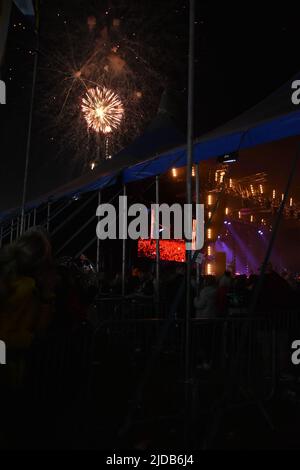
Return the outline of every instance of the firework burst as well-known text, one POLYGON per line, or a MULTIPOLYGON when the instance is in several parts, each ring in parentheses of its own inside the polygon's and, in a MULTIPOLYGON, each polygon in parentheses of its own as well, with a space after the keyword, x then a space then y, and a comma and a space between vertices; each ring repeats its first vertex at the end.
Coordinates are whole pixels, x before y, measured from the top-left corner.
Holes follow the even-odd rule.
POLYGON ((88 127, 98 133, 101 133, 106 135, 111 133, 119 127, 124 114, 124 107, 118 95, 105 87, 101 88, 97 87, 88 90, 85 96, 82 100, 82 110, 87 123, 88 127))
MULTIPOLYGON (((38 78, 40 101, 39 114, 56 158, 64 158, 70 167, 77 168, 81 171, 91 167, 91 162, 100 162, 107 158, 109 141, 109 155, 114 155, 141 134, 157 112, 161 96, 167 81, 167 71, 174 68, 169 52, 173 48, 174 35, 173 31, 162 42, 165 46, 162 52, 161 41, 157 44, 158 35, 153 34, 151 19, 152 6, 149 12, 144 12, 144 8, 139 9, 139 1, 131 7, 124 0, 112 0, 108 9, 99 7, 95 1, 94 15, 90 14, 84 19, 81 13, 71 23, 66 16, 60 15, 54 37, 51 28, 45 32, 41 42, 41 57, 38 78)), ((163 32, 169 30, 161 25, 161 11, 163 7, 162 3, 155 17, 163 32)), ((182 61, 178 60, 178 70, 182 70, 182 61)), ((182 0, 171 0, 177 4, 181 4, 182 0)))

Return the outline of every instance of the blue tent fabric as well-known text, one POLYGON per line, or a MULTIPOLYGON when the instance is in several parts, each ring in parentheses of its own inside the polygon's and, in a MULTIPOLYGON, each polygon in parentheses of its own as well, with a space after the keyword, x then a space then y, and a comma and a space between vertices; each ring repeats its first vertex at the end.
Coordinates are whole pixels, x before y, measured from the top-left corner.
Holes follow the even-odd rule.
MULTIPOLYGON (((63 197, 68 197, 70 198, 79 193, 102 189, 115 183, 117 176, 122 175, 122 171, 132 164, 149 159, 154 155, 159 155, 165 150, 181 144, 185 141, 185 137, 174 125, 167 113, 159 113, 154 119, 144 134, 136 139, 134 142, 115 155, 113 159, 102 162, 96 169, 74 180, 67 184, 37 198, 33 201, 26 204, 26 211, 34 208, 49 200, 56 200, 63 197)), ((8 217, 13 211, 11 210, 0 213, 0 219, 8 217)))
MULTIPOLYGON (((54 202, 64 198, 70 199, 80 194, 102 189, 116 184, 117 178, 115 174, 111 174, 97 179, 84 185, 80 184, 77 185, 72 182, 68 185, 65 185, 58 189, 54 192, 49 193, 36 200, 29 202, 26 206, 26 212, 34 209, 49 201, 54 202)), ((20 215, 20 208, 16 208, 0 213, 0 222, 12 217, 20 215)))
POLYGON ((35 12, 34 13, 33 1, 31 0, 14 0, 14 2, 16 5, 21 11, 25 16, 34 16, 35 12))
MULTIPOLYGON (((272 142, 297 135, 300 135, 300 110, 269 122, 265 122, 258 126, 245 131, 236 132, 228 135, 222 135, 212 138, 204 137, 194 145, 194 154, 193 159, 194 163, 198 163, 202 160, 205 160, 232 153, 237 151, 254 147, 267 143, 272 142)), ((124 183, 128 183, 164 173, 173 168, 178 168, 186 165, 187 157, 186 146, 178 149, 173 150, 151 160, 133 166, 123 171, 123 179, 124 183)))
MULTIPOLYGON (((260 103, 231 121, 206 134, 195 141, 193 161, 197 163, 201 161, 235 152, 241 150, 276 141, 289 137, 300 135, 300 110, 292 101, 292 85, 294 81, 299 80, 300 74, 298 74, 276 92, 272 94, 260 103)), ((186 151, 186 146, 174 150, 163 154, 149 161, 130 167, 123 172, 124 183, 127 183, 147 177, 158 175, 167 171, 173 167, 185 166, 187 158, 186 151)))
MULTIPOLYGON (((185 166, 187 157, 186 145, 183 145, 185 138, 172 124, 165 113, 161 113, 156 118, 153 125, 139 138, 109 161, 103 163, 97 171, 88 174, 50 193, 39 198, 35 202, 27 204, 27 209, 34 207, 52 198, 56 200, 63 197, 71 197, 76 194, 103 188, 116 182, 116 178, 120 176, 124 184, 165 173, 171 168, 185 166)), ((300 106, 293 104, 292 99, 293 90, 292 86, 293 82, 300 79, 299 73, 278 90, 257 105, 225 124, 195 140, 193 158, 195 163, 241 150, 276 141, 289 137, 300 135, 300 106)), ((2 218, 8 215, 7 210, 5 214, 0 214, 2 218)))

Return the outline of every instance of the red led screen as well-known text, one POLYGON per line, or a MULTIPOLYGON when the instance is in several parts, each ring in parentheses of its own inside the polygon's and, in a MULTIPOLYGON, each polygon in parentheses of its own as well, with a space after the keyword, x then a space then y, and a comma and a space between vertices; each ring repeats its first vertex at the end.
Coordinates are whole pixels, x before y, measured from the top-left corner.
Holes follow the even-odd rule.
MULTIPOLYGON (((160 259, 163 261, 171 261, 175 262, 184 263, 186 259, 185 244, 184 240, 160 240, 160 259)), ((140 239, 138 242, 138 256, 154 260, 156 257, 156 240, 144 240, 140 239)))

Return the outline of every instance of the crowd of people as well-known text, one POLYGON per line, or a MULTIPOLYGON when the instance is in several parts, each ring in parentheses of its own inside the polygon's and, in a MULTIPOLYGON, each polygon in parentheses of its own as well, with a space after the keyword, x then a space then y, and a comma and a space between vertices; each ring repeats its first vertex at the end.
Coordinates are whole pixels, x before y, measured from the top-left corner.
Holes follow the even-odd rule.
MULTIPOLYGON (((1 339, 6 342, 8 348, 21 349, 29 346, 34 337, 48 328, 70 326, 88 318, 88 311, 97 296, 120 296, 122 292, 122 274, 118 273, 110 280, 104 275, 98 276, 92 263, 83 255, 77 260, 70 258, 54 259, 48 237, 42 230, 30 230, 14 243, 4 246, 0 252, 0 327, 1 339)), ((211 318, 246 311, 249 306, 259 279, 259 275, 235 276, 227 270, 222 276, 197 276, 193 270, 191 291, 193 296, 194 316, 198 318, 211 318)), ((297 306, 300 290, 299 283, 289 273, 285 272, 279 275, 269 262, 266 271, 258 300, 258 306, 261 310, 288 309, 297 306)), ((126 277, 125 292, 127 297, 153 298, 157 289, 155 277, 150 268, 144 269, 134 267, 126 277)), ((170 307, 185 281, 185 265, 162 267, 160 279, 160 301, 170 307)), ((176 309, 178 316, 184 316, 185 300, 178 298, 176 309)))
MULTIPOLYGON (((117 273, 111 279, 103 274, 99 275, 91 261, 83 254, 77 260, 70 257, 55 259, 50 242, 46 233, 39 229, 32 229, 13 243, 4 246, 0 251, 0 338, 7 346, 7 367, 1 369, 0 381, 1 399, 5 400, 5 395, 12 397, 14 392, 22 387, 26 373, 26 357, 38 341, 40 344, 50 332, 68 335, 79 325, 83 323, 89 324, 91 307, 103 298, 121 298, 124 292, 121 273, 117 273)), ((193 269, 191 283, 191 302, 193 306, 193 316, 197 319, 210 319, 232 315, 247 315, 250 306, 259 283, 259 275, 243 276, 236 276, 227 271, 220 276, 199 276, 193 269)), ((286 272, 279 275, 269 263, 267 268, 257 301, 257 312, 294 309, 299 307, 300 286, 295 278, 286 272)), ((172 313, 176 319, 184 318, 186 307, 185 288, 186 288, 184 263, 173 266, 162 266, 160 274, 160 304, 165 306, 164 314, 172 313)), ((157 290, 156 278, 150 267, 144 264, 144 268, 134 267, 126 277, 125 288, 125 295, 128 302, 149 301, 150 311, 157 317, 157 310, 154 308, 157 290)), ((106 312, 97 311, 100 316, 106 312)))
POLYGON ((197 318, 222 316, 227 315, 241 315, 249 313, 252 306, 256 295, 256 304, 254 307, 256 311, 267 312, 297 308, 300 300, 300 284, 296 278, 285 272, 280 275, 273 268, 272 264, 268 263, 261 285, 259 287, 259 274, 233 276, 228 270, 221 277, 211 276, 201 277, 201 286, 196 286, 201 290, 194 300, 194 304, 197 318))

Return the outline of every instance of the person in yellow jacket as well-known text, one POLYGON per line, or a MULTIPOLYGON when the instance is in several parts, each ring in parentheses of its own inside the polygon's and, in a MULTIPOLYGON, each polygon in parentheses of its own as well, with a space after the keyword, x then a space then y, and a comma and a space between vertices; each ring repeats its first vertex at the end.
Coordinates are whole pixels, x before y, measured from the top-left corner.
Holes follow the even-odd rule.
POLYGON ((51 246, 47 238, 42 231, 33 230, 28 232, 16 242, 3 248, 0 252, 0 338, 7 345, 8 368, 7 372, 11 371, 9 382, 13 376, 17 381, 21 380, 23 375, 23 366, 22 353, 29 349, 35 335, 47 328, 51 318, 54 286, 51 275, 53 271, 52 266, 51 246), (20 370, 17 373, 16 368, 20 370))

